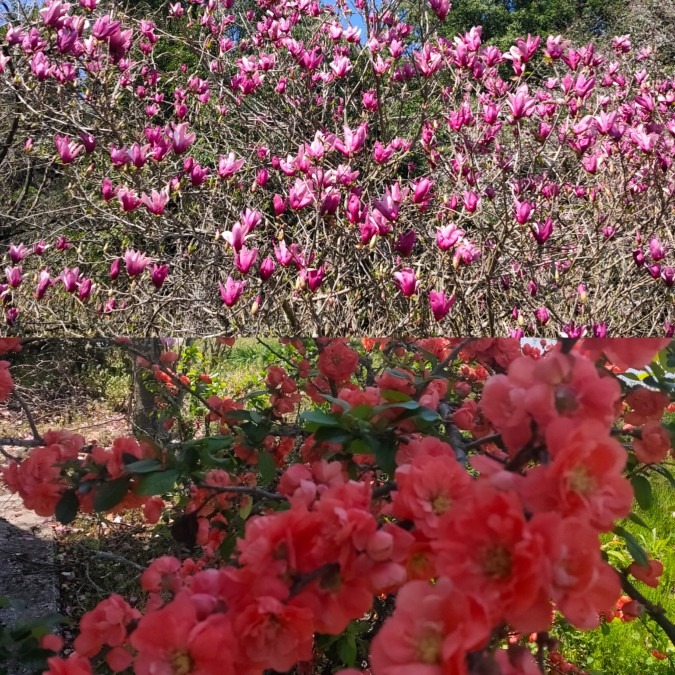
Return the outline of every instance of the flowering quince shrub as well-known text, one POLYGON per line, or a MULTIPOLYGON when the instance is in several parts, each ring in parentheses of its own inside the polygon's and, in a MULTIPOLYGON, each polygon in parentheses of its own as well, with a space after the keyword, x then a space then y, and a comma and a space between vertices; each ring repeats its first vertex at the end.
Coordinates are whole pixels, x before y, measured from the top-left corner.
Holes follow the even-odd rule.
MULTIPOLYGON (((159 557, 143 572, 141 582, 148 600, 138 607, 113 594, 83 616, 71 656, 49 658, 47 673, 234 674, 273 671, 307 673, 344 666, 341 675, 419 673, 530 673, 571 671, 547 632, 560 617, 579 630, 590 630, 617 616, 626 621, 644 614, 675 641, 673 620, 640 593, 639 583, 657 587, 663 568, 620 523, 627 518, 642 522, 632 511, 633 502, 647 503, 657 473, 675 486, 671 430, 661 423, 675 387, 665 374, 674 358, 666 339, 562 341, 539 348, 511 339, 429 339, 405 342, 390 340, 286 340, 276 364, 268 367, 263 388, 235 401, 211 393, 212 381, 205 373, 188 375, 177 352, 164 353, 157 364, 144 361, 167 425, 181 432, 161 445, 147 439, 119 438, 102 448, 69 431, 50 431, 33 441, 26 457, 7 462, 1 479, 33 511, 70 523, 78 512, 113 512, 142 508, 148 523, 167 522, 174 537, 192 551, 190 558, 159 557), (189 438, 173 400, 181 389, 203 405, 203 429, 189 438), (608 563, 599 535, 613 531, 633 561, 619 570, 608 563), (644 369, 645 383, 632 382, 625 369, 644 369)), ((122 347, 135 352, 133 341, 121 340, 122 347)))
POLYGON ((406 324, 422 334, 542 335, 671 334, 674 321, 668 300, 675 278, 671 231, 674 218, 675 80, 653 64, 650 45, 632 45, 629 35, 617 36, 604 48, 572 44, 561 36, 521 36, 506 53, 482 42, 480 25, 449 40, 436 32, 451 9, 449 2, 425 2, 414 12, 394 3, 296 1, 180 0, 142 19, 105 0, 51 1, 0 29, 0 99, 5 110, 0 160, 3 211, 9 227, 0 291, 5 321, 23 334, 44 331, 45 317, 55 316, 70 334, 124 334, 129 326, 159 325, 200 335, 222 330, 309 334, 393 334, 406 324), (161 68, 171 50, 188 56, 180 68, 161 68))

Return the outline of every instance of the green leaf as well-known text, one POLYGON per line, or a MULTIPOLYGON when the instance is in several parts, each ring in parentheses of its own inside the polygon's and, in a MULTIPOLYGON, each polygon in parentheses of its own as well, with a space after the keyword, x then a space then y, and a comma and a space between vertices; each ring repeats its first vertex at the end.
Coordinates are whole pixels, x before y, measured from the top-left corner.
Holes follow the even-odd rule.
POLYGON ((310 410, 301 414, 301 419, 310 424, 322 427, 326 426, 339 427, 341 422, 333 415, 330 415, 319 410, 310 410))
POLYGON ((633 487, 636 501, 642 509, 649 510, 653 504, 653 495, 651 483, 645 476, 638 474, 631 479, 631 483, 633 487))
POLYGON ((647 523, 639 516, 635 513, 631 512, 628 517, 628 519, 637 524, 649 530, 651 529, 647 523))
POLYGON ((95 511, 100 512, 107 511, 118 505, 123 499, 128 492, 131 476, 124 476, 120 478, 105 482, 97 487, 94 492, 93 505, 95 511))
POLYGON ((366 404, 360 404, 353 408, 348 412, 349 416, 361 420, 367 420, 373 416, 373 407, 366 404))
POLYGON ((675 478, 666 468, 661 465, 651 465, 651 469, 662 475, 667 479, 670 484, 672 488, 675 488, 675 478))
POLYGON ((152 459, 142 459, 144 460, 135 461, 125 465, 126 471, 133 474, 141 474, 156 471, 163 466, 159 461, 152 459))
POLYGON ((317 442, 325 442, 342 444, 346 444, 353 438, 353 434, 350 432, 342 429, 338 429, 327 427, 323 427, 314 432, 314 437, 317 442))
POLYGON ((249 498, 250 499, 243 499, 240 506, 239 511, 239 516, 244 522, 248 518, 252 510, 253 504, 253 500, 249 498))
POLYGON ((55 516, 59 523, 66 525, 72 522, 75 518, 79 509, 79 502, 75 490, 71 489, 66 490, 58 502, 55 509, 55 516))
POLYGON ((357 654, 357 650, 355 636, 351 633, 347 633, 341 637, 337 644, 337 649, 338 655, 344 665, 351 667, 355 664, 357 654))
POLYGON ((399 402, 410 401, 411 399, 410 395, 400 391, 396 390, 382 390, 380 393, 383 398, 389 402, 399 402))
POLYGON ((171 470, 161 471, 147 474, 141 479, 136 493, 141 496, 151 496, 160 495, 170 491, 174 488, 180 472, 176 469, 169 469, 171 470))
POLYGON ((643 547, 639 544, 636 538, 629 532, 620 526, 616 526, 613 531, 625 540, 627 548, 634 561, 640 565, 646 566, 648 563, 648 559, 647 554, 643 547))
POLYGON ((327 401, 340 406, 347 412, 351 407, 349 403, 341 399, 332 396, 327 394, 321 394, 322 397, 327 401))
POLYGON ((368 454, 372 453, 372 449, 370 445, 363 439, 355 439, 350 443, 349 448, 350 452, 354 454, 368 454))
POLYGON ((262 486, 268 486, 273 481, 276 476, 276 465, 274 459, 270 453, 265 450, 260 450, 258 457, 258 470, 260 477, 260 482, 262 486))
POLYGON ((244 410, 230 410, 224 415, 228 420, 239 421, 249 421, 252 419, 250 411, 244 410))
POLYGON ((375 455, 379 468, 391 477, 394 473, 396 469, 395 456, 396 452, 393 445, 381 443, 378 439, 370 435, 365 435, 364 437, 371 446, 371 452, 375 455))

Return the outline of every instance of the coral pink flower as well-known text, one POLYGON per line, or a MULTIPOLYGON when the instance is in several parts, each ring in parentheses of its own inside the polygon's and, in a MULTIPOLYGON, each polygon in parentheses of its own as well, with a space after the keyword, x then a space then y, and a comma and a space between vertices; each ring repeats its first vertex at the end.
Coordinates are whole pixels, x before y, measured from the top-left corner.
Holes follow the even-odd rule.
POLYGON ((642 429, 641 438, 633 440, 633 449, 639 462, 647 464, 656 464, 665 460, 671 448, 671 439, 668 430, 657 421, 651 420, 644 424, 642 429))
POLYGON ((550 522, 548 532, 551 542, 556 549, 553 564, 552 573, 551 596, 557 607, 571 624, 586 631, 599 626, 601 614, 610 614, 621 593, 621 586, 619 577, 615 570, 602 559, 598 534, 587 522, 578 518, 570 518, 562 519, 558 518, 558 523, 550 522))
POLYGON ((630 483, 621 473, 627 461, 627 453, 621 445, 609 436, 607 428, 597 421, 589 420, 580 423, 562 419, 548 426, 546 437, 547 445, 553 460, 550 464, 537 466, 528 471, 522 492, 525 503, 534 512, 555 511, 564 516, 577 517, 588 520, 592 526, 601 531, 610 531, 616 521, 627 516, 630 511, 633 497, 633 490, 630 483))
POLYGON ((161 673, 188 675, 239 675, 235 665, 238 654, 238 647, 229 617, 225 614, 211 614, 206 620, 198 621, 195 603, 185 594, 179 594, 174 600, 162 608, 147 614, 141 619, 131 638, 131 643, 138 653, 134 663, 134 672, 138 675, 157 675, 161 673))
POLYGON ((629 566, 628 571, 636 578, 652 588, 657 588, 659 583, 659 579, 663 573, 664 568, 662 563, 658 560, 649 560, 647 565, 640 565, 635 562, 629 566))
POLYGON ((127 640, 127 627, 129 623, 140 618, 141 614, 130 606, 120 595, 113 594, 98 604, 94 609, 83 616, 80 622, 80 633, 76 639, 74 645, 77 652, 83 656, 92 657, 99 653, 104 645, 115 647, 122 645, 127 640))
POLYGON ((461 501, 468 493, 474 482, 466 471, 452 455, 445 454, 440 456, 420 455, 413 457, 411 463, 401 465, 396 469, 395 478, 398 487, 392 496, 392 512, 395 517, 406 520, 412 520, 417 528, 430 538, 437 535, 440 520, 450 512, 456 502, 461 501))
POLYGON ((234 633, 241 648, 241 660, 242 668, 253 668, 261 670, 289 671, 298 661, 310 660, 312 656, 313 636, 314 624, 311 610, 286 604, 273 597, 266 596, 259 598, 237 614, 234 620, 234 633))
POLYGON ((93 675, 93 670, 88 660, 76 653, 72 653, 69 658, 65 659, 57 657, 48 658, 47 663, 49 670, 45 671, 44 675, 93 675))
POLYGON ((468 592, 476 594, 492 609, 494 621, 505 620, 521 633, 547 629, 550 624, 550 606, 543 591, 546 587, 548 560, 550 546, 545 536, 547 516, 537 516, 526 522, 521 504, 514 492, 501 492, 484 483, 479 490, 474 490, 456 506, 451 518, 444 521, 438 539, 431 544, 437 552, 437 568, 440 574, 448 576, 468 592))
POLYGON ((667 347, 672 342, 670 338, 589 338, 582 341, 580 345, 581 350, 596 358, 602 353, 616 366, 623 370, 632 368, 639 369, 649 365, 659 351, 667 347))
POLYGON ((651 420, 660 420, 663 415, 664 410, 669 403, 669 397, 664 393, 650 390, 645 387, 638 386, 631 388, 625 398, 626 403, 632 408, 631 412, 627 413, 624 417, 625 422, 632 425, 640 425, 651 420))
POLYGON ((357 353, 346 345, 344 340, 332 340, 322 351, 318 358, 317 365, 320 373, 325 377, 340 383, 347 381, 357 371, 359 357, 357 353))
POLYGON ((442 577, 434 585, 424 581, 412 581, 403 586, 397 595, 395 612, 384 624, 373 640, 371 650, 371 664, 374 673, 386 675, 390 673, 425 675, 465 675, 469 672, 465 661, 467 653, 481 648, 487 643, 490 631, 486 610, 476 598, 465 594, 463 588, 454 586, 446 577, 442 577))

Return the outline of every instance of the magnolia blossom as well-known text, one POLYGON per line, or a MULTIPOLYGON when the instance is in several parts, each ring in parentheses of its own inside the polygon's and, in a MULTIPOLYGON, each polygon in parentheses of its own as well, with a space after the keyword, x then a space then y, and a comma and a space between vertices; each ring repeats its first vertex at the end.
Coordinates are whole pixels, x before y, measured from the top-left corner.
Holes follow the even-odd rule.
POLYGON ((134 277, 140 275, 151 262, 151 259, 141 252, 129 248, 125 253, 124 259, 127 272, 129 276, 134 277))
POLYGON ((445 293, 442 291, 438 292, 432 289, 429 294, 429 299, 432 312, 436 321, 440 322, 449 312, 455 302, 455 296, 446 297, 445 293))
POLYGON ((405 297, 409 297, 415 295, 419 286, 419 282, 415 274, 415 271, 411 268, 405 268, 400 271, 394 273, 395 282, 401 292, 405 297))
POLYGON ((13 264, 17 264, 21 262, 24 258, 30 254, 30 250, 22 243, 17 246, 11 243, 9 249, 9 253, 10 259, 13 264))
POLYGON ((163 285, 168 275, 169 271, 169 267, 167 264, 159 265, 155 263, 150 273, 151 283, 157 288, 161 288, 163 285))
POLYGON ((65 136, 57 134, 54 140, 55 145, 61 159, 64 164, 72 163, 80 153, 84 150, 84 146, 79 144, 65 136))
POLYGON ((245 281, 236 281, 229 275, 224 286, 220 281, 219 283, 220 295, 223 302, 227 307, 231 307, 235 305, 243 293, 244 287, 246 283, 245 281))
POLYGON ((141 202, 147 209, 151 213, 158 216, 162 215, 169 200, 168 188, 164 188, 160 191, 153 189, 150 198, 144 191, 141 196, 141 202))

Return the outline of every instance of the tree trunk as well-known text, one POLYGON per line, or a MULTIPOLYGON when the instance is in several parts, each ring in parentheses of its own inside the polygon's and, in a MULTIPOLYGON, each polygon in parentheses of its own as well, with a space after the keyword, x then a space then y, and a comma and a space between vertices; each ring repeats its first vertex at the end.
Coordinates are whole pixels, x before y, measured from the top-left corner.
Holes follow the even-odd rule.
MULTIPOLYGON (((145 369, 138 366, 136 356, 132 354, 132 377, 131 420, 134 434, 146 435, 156 440, 160 440, 166 436, 161 411, 155 406, 155 395, 146 386, 143 376, 145 369)), ((134 349, 144 354, 151 363, 158 363, 161 352, 161 343, 159 338, 133 340, 134 349)))

